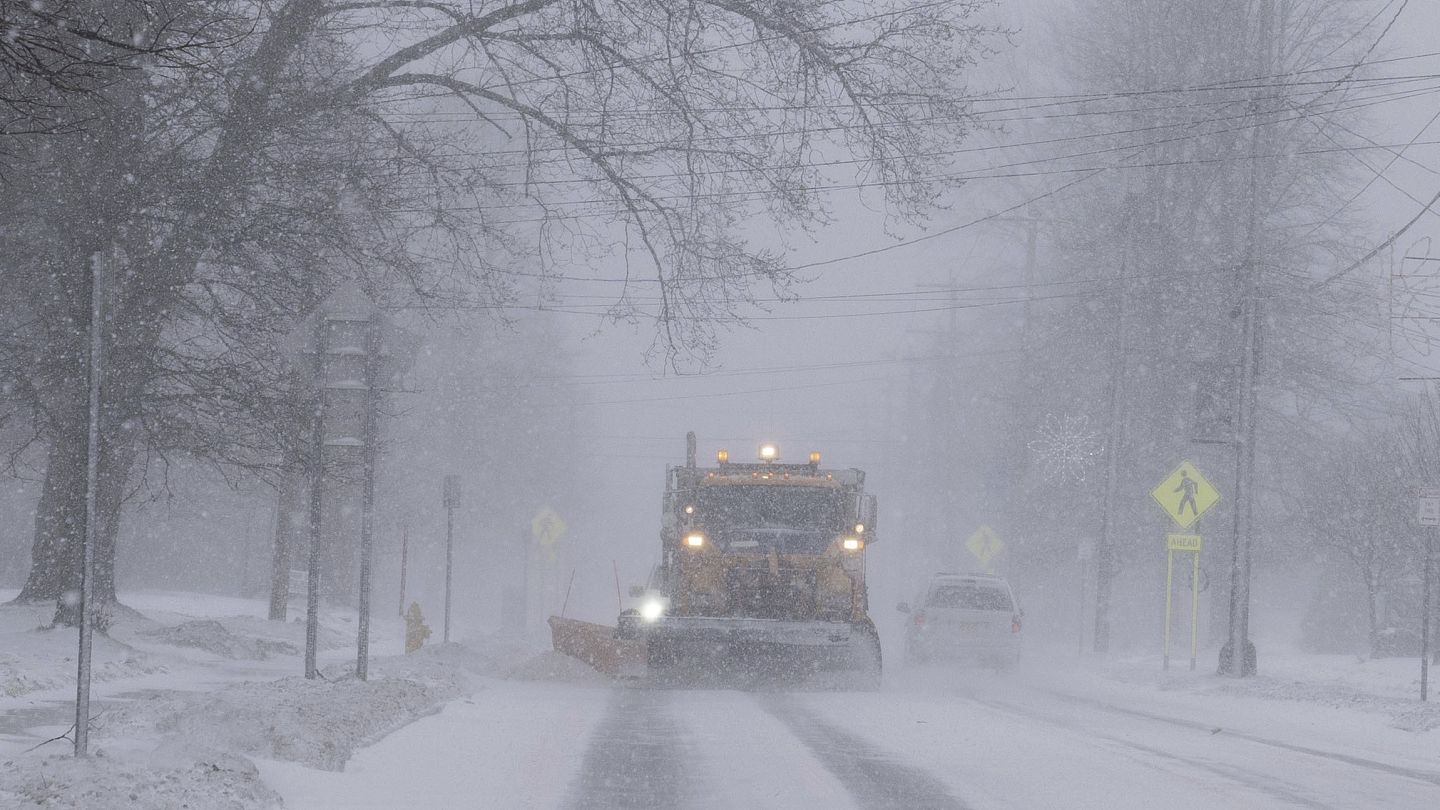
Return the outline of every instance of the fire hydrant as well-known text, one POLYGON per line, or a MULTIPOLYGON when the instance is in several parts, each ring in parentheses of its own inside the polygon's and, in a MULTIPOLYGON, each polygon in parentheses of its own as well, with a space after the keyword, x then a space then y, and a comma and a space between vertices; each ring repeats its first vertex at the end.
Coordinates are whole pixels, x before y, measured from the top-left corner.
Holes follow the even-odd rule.
POLYGON ((420 649, 431 634, 430 628, 425 625, 422 611, 418 603, 412 602, 404 617, 406 625, 406 635, 405 650, 407 654, 412 653, 420 649))

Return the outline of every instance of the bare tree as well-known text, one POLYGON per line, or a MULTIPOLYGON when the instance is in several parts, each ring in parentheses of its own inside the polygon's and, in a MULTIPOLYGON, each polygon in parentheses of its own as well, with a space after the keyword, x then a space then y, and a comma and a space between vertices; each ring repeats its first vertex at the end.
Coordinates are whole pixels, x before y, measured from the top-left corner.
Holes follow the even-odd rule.
POLYGON ((29 183, 63 189, 25 212, 31 224, 65 231, 37 262, 13 273, 39 317, 12 350, 49 455, 26 599, 55 598, 73 582, 85 429, 76 381, 83 378, 83 304, 87 262, 97 252, 115 256, 121 265, 109 298, 105 348, 111 354, 102 446, 103 564, 113 556, 114 519, 141 456, 199 429, 212 437, 217 419, 183 419, 196 402, 216 403, 215 417, 266 401, 248 382, 208 373, 249 352, 264 352, 282 320, 339 276, 362 276, 376 295, 487 306, 506 294, 506 277, 491 260, 495 246, 539 245, 542 275, 555 279, 584 262, 645 263, 615 297, 615 315, 652 318, 666 363, 706 355, 720 324, 735 319, 757 283, 785 287, 789 279, 782 253, 745 239, 743 225, 764 220, 806 226, 824 222, 834 193, 864 193, 896 218, 918 218, 955 179, 942 171, 948 150, 972 128, 964 79, 987 31, 969 20, 980 0, 893 1, 854 6, 829 2, 529 0, 478 4, 402 0, 292 1, 258 9, 254 34, 206 53, 200 69, 116 82, 107 89, 108 113, 91 137, 36 151, 29 183), (308 277, 295 257, 307 251, 324 259, 308 277))
POLYGON ((221 5, 200 0, 0 0, 0 148, 10 138, 70 131, 84 126, 94 113, 87 104, 101 100, 105 89, 120 73, 156 61, 174 67, 186 66, 198 50, 216 43, 210 39, 210 28, 219 28, 221 5))

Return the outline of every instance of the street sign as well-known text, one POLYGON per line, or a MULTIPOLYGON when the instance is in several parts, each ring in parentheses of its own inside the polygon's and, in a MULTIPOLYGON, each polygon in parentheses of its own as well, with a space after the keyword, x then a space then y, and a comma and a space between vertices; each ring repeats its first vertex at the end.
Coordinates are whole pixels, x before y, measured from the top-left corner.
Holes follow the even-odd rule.
POLYGON ((991 561, 1005 551, 1006 543, 988 526, 983 525, 966 540, 966 547, 975 558, 989 569, 991 561))
POLYGON ((547 548, 553 546, 566 532, 567 524, 551 507, 545 506, 538 511, 532 520, 532 537, 537 544, 547 548))
POLYGON ((1187 534, 1169 534, 1167 537, 1167 551, 1199 552, 1202 550, 1203 541, 1201 535, 1187 534))
POLYGON ((1422 489, 1417 491, 1417 515, 1418 523, 1423 526, 1440 526, 1440 489, 1422 489))
POLYGON ((1220 494, 1189 461, 1184 461, 1151 491, 1151 495, 1160 507, 1182 528, 1189 528, 1194 522, 1220 499, 1220 494))

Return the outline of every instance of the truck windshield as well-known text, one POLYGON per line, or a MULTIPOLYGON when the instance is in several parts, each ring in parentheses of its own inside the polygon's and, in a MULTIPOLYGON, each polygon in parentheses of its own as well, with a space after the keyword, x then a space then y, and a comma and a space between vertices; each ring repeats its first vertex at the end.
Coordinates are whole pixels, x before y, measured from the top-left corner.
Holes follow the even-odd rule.
POLYGON ((820 554, 824 552, 843 528, 845 516, 843 494, 835 490, 811 487, 764 485, 727 485, 702 488, 698 495, 698 520, 717 548, 725 551, 769 553, 772 549, 782 553, 820 554))

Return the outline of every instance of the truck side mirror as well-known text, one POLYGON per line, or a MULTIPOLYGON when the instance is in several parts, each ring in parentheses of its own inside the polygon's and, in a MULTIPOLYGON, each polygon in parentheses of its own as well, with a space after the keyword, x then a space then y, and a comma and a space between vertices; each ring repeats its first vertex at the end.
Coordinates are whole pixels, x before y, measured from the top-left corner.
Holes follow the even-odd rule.
POLYGON ((911 608, 907 602, 902 601, 897 604, 896 609, 900 612, 904 614, 908 614, 911 612, 911 608))
POLYGON ((644 596, 646 592, 646 587, 638 585, 634 585, 630 587, 629 592, 630 597, 635 598, 639 598, 644 596))

